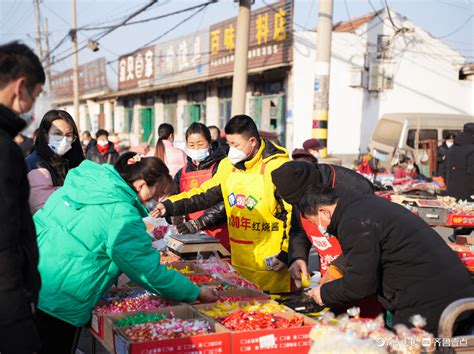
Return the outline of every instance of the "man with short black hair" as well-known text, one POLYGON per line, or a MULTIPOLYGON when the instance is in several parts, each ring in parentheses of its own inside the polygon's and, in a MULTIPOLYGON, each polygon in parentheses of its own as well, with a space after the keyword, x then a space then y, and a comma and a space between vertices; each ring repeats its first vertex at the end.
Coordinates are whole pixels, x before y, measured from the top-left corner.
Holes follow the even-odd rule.
POLYGON ((286 266, 287 258, 289 221, 291 213, 291 206, 285 203, 277 194, 270 173, 288 161, 288 152, 283 148, 267 140, 261 138, 254 121, 247 115, 237 115, 230 120, 225 129, 226 137, 230 147, 228 158, 221 161, 213 178, 205 182, 198 188, 171 197, 162 204, 160 203, 151 215, 158 216, 179 216, 206 209, 224 200, 227 217, 231 250, 232 264, 241 275, 259 285, 260 289, 272 292, 286 292, 290 290, 290 277, 286 266))
POLYGON ((4 354, 37 352, 40 348, 40 340, 33 319, 33 310, 37 303, 41 282, 38 270, 38 250, 36 240, 36 234, 28 202, 29 190, 26 167, 21 149, 13 140, 25 127, 26 123, 19 115, 26 113, 31 110, 36 99, 40 95, 45 79, 45 73, 39 60, 30 48, 20 42, 11 42, 0 46, 0 193, 1 197, 0 210, 0 352, 4 354))
POLYGON ((86 158, 99 164, 114 164, 117 160, 119 156, 118 152, 115 149, 113 143, 109 141, 109 133, 103 129, 99 129, 96 134, 96 140, 90 142, 86 152, 86 158))
POLYGON ((436 335, 441 314, 450 303, 461 298, 474 296, 474 288, 468 272, 456 255, 433 229, 420 218, 401 206, 376 196, 362 195, 346 199, 338 197, 332 188, 325 186, 309 186, 298 205, 304 217, 324 233, 336 235, 341 245, 346 266, 344 277, 312 289, 307 293, 320 305, 347 304, 377 294, 380 302, 387 310, 393 313, 393 324, 403 323, 410 326, 409 319, 412 315, 419 314, 426 318, 427 322, 426 330, 436 335))

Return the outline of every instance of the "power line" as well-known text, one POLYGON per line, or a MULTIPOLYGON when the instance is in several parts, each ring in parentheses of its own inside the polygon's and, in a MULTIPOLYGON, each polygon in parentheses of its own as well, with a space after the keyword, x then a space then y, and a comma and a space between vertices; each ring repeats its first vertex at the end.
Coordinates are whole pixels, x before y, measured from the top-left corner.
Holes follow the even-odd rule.
MULTIPOLYGON (((207 3, 206 3, 194 6, 180 10, 169 13, 162 15, 149 18, 141 20, 133 21, 127 23, 122 26, 125 26, 139 24, 148 22, 168 17, 175 15, 193 10, 199 8, 205 4, 209 4, 214 2, 216 1, 212 0, 207 3)), ((97 27, 81 27, 76 30, 80 31, 78 30, 86 31, 108 29, 114 26, 99 26, 97 27)))
POLYGON ((443 36, 437 37, 435 38, 440 39, 442 39, 453 35, 458 32, 473 18, 474 18, 474 15, 471 15, 455 30, 443 36))
POLYGON ((387 10, 389 18, 389 20, 391 23, 394 29, 399 32, 400 31, 402 31, 402 29, 395 25, 395 24, 392 18, 389 6, 388 5, 387 0, 385 0, 385 7, 387 10))
MULTIPOLYGON (((200 9, 199 9, 178 23, 174 26, 157 37, 149 41, 134 51, 137 51, 147 47, 148 46, 155 42, 159 40, 177 28, 188 21, 206 8, 213 2, 207 2, 209 3, 202 4, 200 9)), ((117 58, 113 60, 108 62, 107 64, 111 64, 119 60, 119 58, 117 58)))

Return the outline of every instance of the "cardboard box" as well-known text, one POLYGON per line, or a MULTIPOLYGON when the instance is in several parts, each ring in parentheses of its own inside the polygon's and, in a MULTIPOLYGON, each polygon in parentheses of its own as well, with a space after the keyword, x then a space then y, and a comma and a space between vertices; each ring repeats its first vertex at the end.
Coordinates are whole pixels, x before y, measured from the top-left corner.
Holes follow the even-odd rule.
MULTIPOLYGON (((93 310, 91 318, 91 329, 94 334, 101 340, 105 340, 108 344, 113 346, 113 341, 112 328, 107 327, 106 324, 105 318, 115 314, 103 314, 93 310)), ((109 291, 112 293, 121 291, 125 291, 134 290, 134 288, 113 288, 109 291)), ((171 306, 176 305, 179 303, 168 300, 165 301, 171 306)), ((149 297, 155 299, 164 299, 156 295, 149 297)), ((99 302, 97 306, 105 304, 103 302, 99 302)), ((126 313, 135 313, 135 311, 131 312, 123 312, 126 313)))
POLYGON ((234 288, 236 289, 231 289, 220 291, 218 291, 218 295, 224 297, 231 297, 238 296, 244 298, 250 298, 258 300, 269 300, 270 298, 268 295, 261 292, 253 289, 241 288, 234 288))
MULTIPOLYGON (((114 349, 116 354, 133 354, 156 353, 206 354, 218 354, 231 353, 230 342, 230 332, 223 326, 201 315, 196 311, 187 305, 182 305, 178 306, 149 311, 145 311, 145 313, 156 313, 160 314, 165 313, 169 314, 172 311, 175 317, 183 319, 192 319, 207 320, 212 326, 214 333, 204 334, 187 338, 181 338, 143 342, 133 342, 124 334, 127 327, 119 328, 114 328, 114 349)), ((128 317, 132 314, 118 314, 113 318, 109 319, 114 322, 120 318, 128 317)))
POLYGON ((449 214, 447 220, 447 225, 451 226, 468 227, 474 227, 474 215, 465 215, 449 214))
MULTIPOLYGON (((304 326, 300 327, 292 328, 273 329, 252 331, 230 331, 231 345, 231 354, 238 353, 285 354, 307 353, 310 347, 311 341, 309 337, 309 332, 316 322, 315 321, 284 306, 284 312, 277 312, 273 314, 287 318, 297 317, 304 319, 304 326)), ((203 309, 209 309, 214 305, 192 305, 196 310, 203 309)), ((256 303, 275 302, 270 300, 268 301, 255 301, 256 303)), ((238 302, 243 306, 251 302, 238 302)))
POLYGON ((456 238, 456 243, 462 245, 470 245, 468 246, 474 245, 474 236, 466 236, 458 235, 456 238))

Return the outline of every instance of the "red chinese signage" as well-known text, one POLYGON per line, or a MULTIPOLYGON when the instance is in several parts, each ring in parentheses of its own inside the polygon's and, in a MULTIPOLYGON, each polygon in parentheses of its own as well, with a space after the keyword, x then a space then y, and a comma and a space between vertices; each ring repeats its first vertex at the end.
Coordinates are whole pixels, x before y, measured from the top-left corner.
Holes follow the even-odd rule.
MULTIPOLYGON (((108 90, 106 75, 106 69, 105 58, 101 58, 79 66, 79 94, 81 95, 108 90)), ((69 69, 61 73, 51 76, 52 92, 52 96, 55 98, 65 98, 73 96, 73 70, 69 69)))
POLYGON ((155 64, 154 53, 154 46, 151 46, 120 57, 119 60, 119 70, 118 89, 120 90, 137 87, 149 86, 153 84, 155 64))
MULTIPOLYGON (((248 69, 272 66, 280 64, 288 64, 291 60, 292 50, 291 46, 292 40, 292 31, 293 1, 285 0, 267 6, 252 13, 250 24, 248 62, 248 69)), ((209 41, 210 60, 209 65, 209 76, 232 73, 235 59, 235 47, 237 28, 237 17, 211 26, 210 30, 209 41)))

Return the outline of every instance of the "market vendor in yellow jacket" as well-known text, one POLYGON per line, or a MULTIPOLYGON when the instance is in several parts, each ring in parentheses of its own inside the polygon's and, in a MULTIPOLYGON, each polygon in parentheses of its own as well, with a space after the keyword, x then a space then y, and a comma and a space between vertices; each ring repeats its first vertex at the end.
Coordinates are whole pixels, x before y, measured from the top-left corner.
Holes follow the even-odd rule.
POLYGON ((283 148, 265 139, 261 139, 254 121, 246 115, 237 115, 230 120, 225 129, 227 141, 230 147, 228 157, 221 162, 213 178, 205 182, 198 188, 171 197, 163 203, 158 205, 152 215, 157 216, 172 216, 185 215, 200 210, 206 209, 220 202, 224 202, 230 239, 232 265, 242 276, 258 285, 263 290, 274 292, 284 292, 290 290, 290 276, 286 267, 291 209, 277 194, 270 173, 288 161, 288 152, 283 148))

